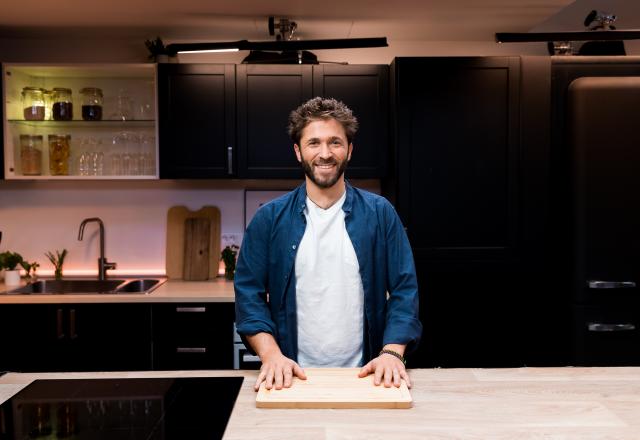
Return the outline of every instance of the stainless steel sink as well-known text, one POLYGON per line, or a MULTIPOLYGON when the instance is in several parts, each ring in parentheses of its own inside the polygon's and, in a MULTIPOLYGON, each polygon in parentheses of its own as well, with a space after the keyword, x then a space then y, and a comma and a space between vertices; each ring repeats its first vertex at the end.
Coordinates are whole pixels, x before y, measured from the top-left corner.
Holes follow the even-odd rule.
POLYGON ((142 293, 146 294, 150 293, 167 280, 160 278, 128 278, 126 279, 109 279, 105 280, 85 279, 41 280, 31 283, 19 288, 6 292, 9 294, 123 294, 142 293))

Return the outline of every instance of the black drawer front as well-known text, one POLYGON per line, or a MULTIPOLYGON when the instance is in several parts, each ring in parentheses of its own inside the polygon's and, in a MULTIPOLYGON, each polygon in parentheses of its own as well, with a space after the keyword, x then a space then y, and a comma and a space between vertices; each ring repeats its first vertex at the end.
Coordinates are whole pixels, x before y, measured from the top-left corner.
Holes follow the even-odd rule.
POLYGON ((154 330, 154 369, 166 370, 182 369, 186 370, 195 369, 233 369, 233 332, 234 310, 233 304, 222 304, 164 304, 154 306, 153 322, 154 330))
POLYGON ((630 305, 606 306, 574 306, 574 337, 575 359, 577 365, 586 366, 625 366, 640 365, 640 313, 637 305, 629 304, 630 305))

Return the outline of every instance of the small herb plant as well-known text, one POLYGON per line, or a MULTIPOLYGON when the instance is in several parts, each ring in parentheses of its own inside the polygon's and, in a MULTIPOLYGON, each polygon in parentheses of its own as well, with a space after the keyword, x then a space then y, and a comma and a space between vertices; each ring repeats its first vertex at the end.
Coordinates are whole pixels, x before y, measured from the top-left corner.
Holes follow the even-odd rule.
POLYGON ((225 278, 231 280, 235 279, 234 278, 236 263, 236 258, 238 253, 239 247, 236 245, 232 245, 230 246, 226 246, 221 253, 221 259, 225 265, 225 278))
POLYGON ((65 258, 67 254, 67 250, 63 248, 62 252, 56 251, 56 255, 49 251, 46 252, 45 255, 53 265, 55 270, 54 275, 56 280, 62 279, 62 271, 65 258))
POLYGON ((26 276, 27 278, 36 279, 36 271, 39 266, 40 266, 39 263, 35 262, 35 261, 30 263, 25 260, 20 263, 23 268, 26 272, 26 276))

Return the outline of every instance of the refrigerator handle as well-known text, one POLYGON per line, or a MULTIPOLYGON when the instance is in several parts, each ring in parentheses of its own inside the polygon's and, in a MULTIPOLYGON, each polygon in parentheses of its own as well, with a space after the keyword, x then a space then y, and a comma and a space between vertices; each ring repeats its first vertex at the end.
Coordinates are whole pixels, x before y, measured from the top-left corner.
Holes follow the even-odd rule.
POLYGON ((631 288, 635 288, 637 284, 633 281, 610 281, 592 280, 588 280, 588 287, 591 289, 610 289, 631 288))
POLYGON ((592 323, 588 323, 588 330, 591 332, 613 332, 632 331, 636 330, 636 326, 632 323, 616 324, 592 323))

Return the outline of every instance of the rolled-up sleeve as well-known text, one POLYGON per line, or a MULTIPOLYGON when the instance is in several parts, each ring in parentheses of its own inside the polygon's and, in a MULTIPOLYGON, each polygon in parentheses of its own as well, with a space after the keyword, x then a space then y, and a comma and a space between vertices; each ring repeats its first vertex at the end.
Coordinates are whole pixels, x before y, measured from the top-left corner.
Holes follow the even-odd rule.
POLYGON ((422 333, 422 325, 419 320, 418 314, 419 310, 419 294, 415 266, 412 251, 404 228, 394 208, 387 201, 384 208, 384 214, 386 229, 386 254, 387 278, 386 282, 389 295, 387 306, 386 322, 383 339, 383 344, 407 344, 407 352, 413 351, 419 343, 422 333))
POLYGON ((243 338, 248 335, 252 335, 262 332, 270 333, 276 337, 276 325, 272 319, 267 301, 269 266, 269 244, 271 231, 269 209, 264 205, 256 213, 245 232, 238 259, 234 281, 236 323, 237 331, 243 338))

